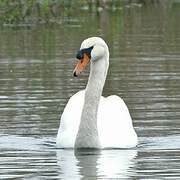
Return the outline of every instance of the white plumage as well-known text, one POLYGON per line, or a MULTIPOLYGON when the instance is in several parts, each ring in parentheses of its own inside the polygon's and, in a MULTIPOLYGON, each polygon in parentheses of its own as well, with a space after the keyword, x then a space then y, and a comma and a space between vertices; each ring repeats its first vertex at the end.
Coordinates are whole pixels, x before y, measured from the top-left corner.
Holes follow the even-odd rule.
POLYGON ((89 78, 86 89, 78 92, 71 97, 68 102, 61 117, 59 130, 58 131, 56 142, 58 148, 98 148, 102 149, 107 148, 129 148, 137 146, 138 141, 136 133, 133 127, 132 120, 127 107, 123 100, 119 97, 115 95, 110 96, 106 98, 101 96, 103 88, 107 73, 109 62, 109 53, 108 48, 105 42, 101 38, 95 37, 85 39, 81 45, 80 51, 93 46, 90 60, 91 66, 89 78))

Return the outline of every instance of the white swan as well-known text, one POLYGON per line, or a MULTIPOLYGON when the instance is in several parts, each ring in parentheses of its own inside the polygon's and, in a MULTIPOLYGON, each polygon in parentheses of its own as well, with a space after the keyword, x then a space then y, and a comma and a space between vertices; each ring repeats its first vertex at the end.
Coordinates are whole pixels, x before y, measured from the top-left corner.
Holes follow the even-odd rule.
POLYGON ((128 148, 135 147, 138 141, 137 136, 132 124, 132 120, 127 107, 123 100, 120 97, 113 95, 106 98, 101 96, 106 77, 109 64, 109 52, 108 47, 104 40, 98 37, 92 37, 83 41, 77 55, 77 59, 80 59, 74 70, 74 76, 78 76, 82 72, 86 65, 90 62, 90 73, 86 89, 78 92, 71 97, 68 102, 61 117, 59 130, 58 131, 56 142, 58 148, 96 148, 100 149, 109 148, 128 148))

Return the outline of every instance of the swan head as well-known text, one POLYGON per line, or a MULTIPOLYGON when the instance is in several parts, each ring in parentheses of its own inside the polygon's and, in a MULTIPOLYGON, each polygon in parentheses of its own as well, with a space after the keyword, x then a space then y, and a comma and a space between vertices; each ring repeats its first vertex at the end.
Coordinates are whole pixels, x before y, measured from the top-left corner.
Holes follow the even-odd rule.
POLYGON ((104 40, 102 38, 98 37, 91 37, 89 38, 84 40, 81 44, 80 49, 77 53, 76 57, 78 60, 78 62, 73 72, 74 76, 77 77, 85 68, 90 62, 94 62, 100 60, 101 58, 102 60, 104 56, 109 57, 109 52, 108 47, 104 40))

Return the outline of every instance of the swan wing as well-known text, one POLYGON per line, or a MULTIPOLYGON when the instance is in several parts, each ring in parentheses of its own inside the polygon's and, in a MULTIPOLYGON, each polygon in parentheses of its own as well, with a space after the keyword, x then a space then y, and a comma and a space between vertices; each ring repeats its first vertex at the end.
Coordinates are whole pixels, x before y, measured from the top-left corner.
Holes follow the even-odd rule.
POLYGON ((58 132, 56 142, 58 148, 73 148, 74 146, 76 137, 79 127, 81 115, 84 102, 84 100, 85 90, 82 90, 73 95, 69 100, 62 114, 60 122, 60 126, 58 132))
POLYGON ((126 105, 123 100, 119 97, 115 95, 113 95, 106 98, 101 98, 101 99, 98 111, 98 131, 101 144, 103 148, 128 148, 133 147, 137 145, 137 136, 132 124, 132 120, 128 109, 126 105))

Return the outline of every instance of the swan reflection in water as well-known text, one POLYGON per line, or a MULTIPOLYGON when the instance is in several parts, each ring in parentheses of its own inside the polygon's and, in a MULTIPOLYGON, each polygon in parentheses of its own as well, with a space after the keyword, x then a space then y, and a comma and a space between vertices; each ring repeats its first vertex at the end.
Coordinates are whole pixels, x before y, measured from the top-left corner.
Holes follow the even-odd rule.
POLYGON ((60 168, 60 177, 67 179, 91 178, 128 178, 133 170, 131 171, 135 164, 134 159, 137 155, 137 151, 136 149, 122 150, 101 150, 103 151, 97 150, 91 150, 85 149, 87 150, 79 150, 74 152, 73 150, 58 150, 57 153, 57 161, 58 165, 60 168))

